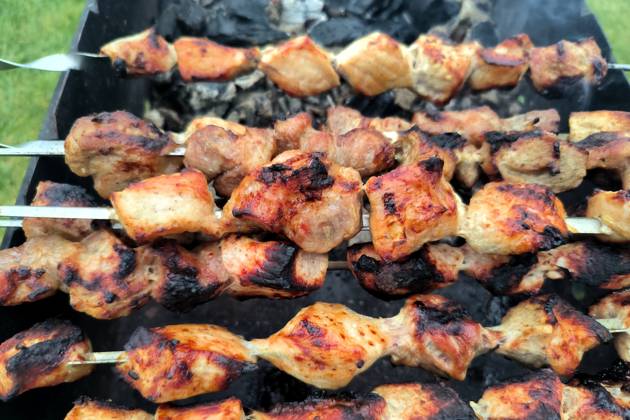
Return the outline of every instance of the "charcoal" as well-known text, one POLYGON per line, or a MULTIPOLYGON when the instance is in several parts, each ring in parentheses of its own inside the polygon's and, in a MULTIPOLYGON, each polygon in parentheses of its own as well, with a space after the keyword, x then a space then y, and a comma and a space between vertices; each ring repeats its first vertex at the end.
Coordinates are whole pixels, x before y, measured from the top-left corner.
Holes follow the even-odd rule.
POLYGON ((462 6, 462 0, 411 0, 405 3, 406 13, 411 19, 412 24, 416 29, 418 33, 428 32, 434 26, 444 23, 458 14, 462 6))
POLYGON ((397 15, 388 19, 374 22, 371 27, 373 31, 378 31, 383 32, 391 36, 400 42, 407 44, 413 43, 418 35, 418 31, 407 18, 401 15, 397 15))
POLYGON ((363 20, 354 16, 349 16, 345 17, 335 17, 317 23, 311 27, 309 34, 315 41, 321 45, 328 47, 337 46, 342 47, 350 43, 356 39, 371 32, 372 28, 363 20))
POLYGON ((258 0, 254 1, 236 0, 228 2, 221 3, 209 10, 207 20, 207 28, 206 35, 215 41, 234 46, 247 46, 258 45, 276 42, 287 38, 288 34, 277 29, 272 26, 266 10, 267 1, 258 0))
POLYGON ((277 24, 280 30, 291 33, 304 32, 306 22, 314 22, 326 19, 326 15, 322 11, 324 5, 323 0, 281 0, 281 11, 279 20, 277 24))
POLYGON ((160 15, 156 23, 156 31, 170 41, 184 35, 197 36, 204 35, 206 24, 205 18, 206 14, 206 10, 193 0, 180 0, 179 2, 170 4, 160 15))

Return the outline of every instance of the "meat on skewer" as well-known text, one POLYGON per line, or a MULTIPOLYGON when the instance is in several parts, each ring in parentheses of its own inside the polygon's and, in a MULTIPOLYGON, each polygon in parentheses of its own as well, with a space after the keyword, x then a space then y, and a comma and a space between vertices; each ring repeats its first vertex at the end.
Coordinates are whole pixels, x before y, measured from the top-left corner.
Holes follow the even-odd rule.
MULTIPOLYGON (((379 358, 390 356, 393 363, 413 367, 421 367, 441 375, 463 380, 470 363, 476 356, 495 349, 502 355, 536 367, 549 365, 560 374, 569 376, 574 373, 586 351, 611 338, 610 332, 595 320, 579 312, 556 296, 548 295, 526 300, 510 310, 500 326, 485 328, 473 321, 460 306, 439 295, 417 295, 408 299, 398 315, 390 318, 372 318, 358 314, 340 304, 318 303, 302 309, 281 329, 269 337, 248 341, 218 326, 199 324, 186 324, 136 330, 122 352, 90 353, 88 348, 76 353, 74 360, 63 359, 50 365, 50 369, 65 371, 76 365, 114 362, 121 377, 145 397, 156 402, 166 402, 225 389, 231 381, 255 367, 258 357, 268 361, 278 368, 308 384, 327 389, 336 389, 346 386, 355 376, 369 368, 379 358)), ((14 357, 29 353, 31 347, 14 341, 29 334, 23 333, 11 339, 11 348, 2 347, 14 357)), ((21 371, 11 371, 13 381, 21 382, 21 371)), ((39 357, 47 360, 47 355, 39 353, 39 357)), ((42 361, 32 358, 33 364, 42 361)), ((2 394, 6 400, 11 394, 2 394)))
MULTIPOLYGON (((610 294, 602 299, 596 304, 589 309, 589 315, 603 319, 609 319, 605 323, 611 328, 623 329, 630 327, 630 287, 610 294)), ((621 359, 630 364, 630 333, 625 332, 616 335, 614 341, 615 348, 621 359)))
POLYGON ((615 191, 605 191, 597 190, 589 197, 586 215, 592 218, 598 219, 612 230, 612 235, 600 235, 598 239, 613 242, 627 242, 630 238, 630 189, 615 191))

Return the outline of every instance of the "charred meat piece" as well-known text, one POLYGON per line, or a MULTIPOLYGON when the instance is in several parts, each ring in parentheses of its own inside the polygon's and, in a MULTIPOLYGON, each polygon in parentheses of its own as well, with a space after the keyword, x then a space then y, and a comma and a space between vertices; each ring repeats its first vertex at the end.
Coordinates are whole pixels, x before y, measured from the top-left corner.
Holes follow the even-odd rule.
POLYGON ((585 139, 590 136, 598 133, 611 132, 626 132, 630 131, 630 112, 602 110, 596 111, 572 112, 569 117, 569 138, 571 141, 578 142, 585 139))
POLYGON ((566 191, 579 186, 586 175, 588 154, 570 142, 559 138, 551 133, 535 130, 527 132, 499 133, 497 132, 487 133, 486 138, 491 150, 491 156, 483 165, 484 170, 488 175, 493 176, 500 174, 505 181, 513 183, 526 183, 543 185, 549 188, 555 193, 566 191))
POLYGON ((218 326, 185 324, 148 329, 141 327, 134 332, 125 347, 125 352, 121 357, 127 359, 115 366, 123 379, 146 398, 155 402, 164 402, 187 398, 205 393, 223 390, 244 372, 253 368, 256 359, 247 348, 243 339, 218 326))
POLYGON ((508 311, 499 326, 490 328, 497 334, 499 342, 498 353, 536 368, 550 366, 557 374, 567 377, 572 376, 587 351, 612 338, 608 330, 592 318, 583 314, 555 295, 543 295, 534 297, 522 302, 508 311))
POLYGON ((188 169, 179 173, 158 176, 135 183, 123 190, 112 194, 111 200, 117 216, 129 237, 138 242, 149 242, 160 237, 188 232, 203 232, 210 236, 217 236, 218 222, 215 212, 214 200, 208 189, 205 176, 199 171, 188 169))
POLYGON ((626 242, 630 241, 630 190, 608 191, 596 190, 593 195, 589 197, 587 207, 586 216, 598 219, 606 226, 612 230, 612 235, 598 235, 600 240, 615 242, 626 242))
MULTIPOLYGON (((78 186, 47 181, 40 181, 37 187, 35 196, 31 202, 31 206, 87 207, 93 207, 97 205, 96 199, 83 188, 78 186)), ((82 239, 94 230, 93 224, 93 220, 67 219, 25 218, 22 225, 26 238, 32 238, 42 236, 57 235, 72 241, 78 241, 82 239)))
POLYGON ((340 82, 338 75, 333 67, 329 53, 317 44, 308 36, 300 36, 277 46, 270 47, 262 52, 259 67, 279 88, 293 96, 306 96, 317 95, 338 86, 340 82))
POLYGON ((444 244, 428 244, 406 258, 392 262, 384 261, 375 250, 373 244, 357 244, 348 248, 347 259, 349 268, 363 288, 378 296, 389 297, 407 295, 414 293, 425 293, 451 284, 457 280, 459 269, 464 259, 464 254, 460 249, 444 244))
POLYGON ((587 169, 600 168, 612 170, 618 173, 621 179, 623 188, 630 189, 630 132, 605 132, 592 135, 574 144, 579 148, 586 151, 588 155, 587 169))
POLYGON ((589 85, 598 85, 607 73, 607 63, 601 54, 601 50, 593 38, 588 38, 577 42, 562 40, 552 46, 533 48, 530 53, 530 76, 534 86, 540 93, 563 93, 567 86, 582 81, 589 85))
POLYGON ((279 369, 308 384, 325 389, 337 389, 345 386, 358 374, 368 369, 372 364, 386 353, 389 343, 387 331, 381 328, 377 319, 361 315, 342 305, 318 302, 301 310, 280 330, 267 338, 249 341, 258 356, 270 362, 279 369))
POLYGON ((155 420, 245 420, 245 414, 240 400, 232 397, 219 402, 205 404, 188 407, 180 407, 165 405, 160 405, 155 414, 155 420))
POLYGON ((501 130, 510 132, 519 131, 529 131, 537 129, 548 132, 554 133, 558 133, 560 122, 560 115, 556 109, 550 108, 552 109, 539 110, 535 110, 505 118, 502 119, 502 126, 501 130))
POLYGON ((170 136, 152 124, 123 111, 105 112, 77 119, 65 140, 65 161, 72 171, 80 176, 92 176, 94 180, 94 188, 104 198, 109 198, 111 193, 125 188, 132 183, 153 176, 177 171, 181 165, 181 158, 164 156, 175 146, 170 136))
POLYGON ((437 104, 443 104, 449 101, 460 89, 464 84, 472 70, 476 56, 481 47, 477 42, 454 45, 436 35, 421 35, 409 48, 412 61, 413 90, 426 99, 437 104))
MULTIPOLYGON (((596 304, 589 308, 589 315, 596 318, 609 320, 612 324, 613 328, 618 329, 630 328, 630 287, 626 289, 612 293, 602 299, 596 304)), ((614 339, 614 345, 621 359, 630 364, 630 332, 616 333, 614 339)))
POLYGON ((356 170, 339 166, 318 153, 304 153, 296 151, 288 151, 279 155, 270 163, 246 176, 234 192, 224 208, 224 214, 229 211, 233 217, 255 225, 264 230, 282 234, 294 242, 306 252, 326 253, 345 240, 355 235, 361 229, 361 178, 356 170))
POLYGON ((472 196, 462 224, 460 234, 476 252, 490 254, 513 255, 553 248, 563 244, 568 233, 565 221, 566 214, 562 203, 548 188, 533 184, 513 184, 505 182, 493 182, 487 184, 472 196))
POLYGON ((214 187, 218 194, 228 197, 238 185, 244 176, 253 170, 269 162, 275 154, 276 148, 272 130, 267 129, 244 127, 244 133, 235 132, 213 125, 209 125, 195 132, 187 139, 184 163, 187 167, 202 171, 210 180, 214 180, 214 187))
POLYGON ((355 41, 348 46, 335 57, 335 67, 355 90, 367 96, 374 96, 395 88, 406 88, 412 86, 412 77, 411 60, 407 49, 387 34, 376 32, 365 36, 355 41))
POLYGON ((436 295, 417 295, 408 299, 398 315, 382 321, 390 332, 390 353, 393 363, 401 365, 418 367, 459 380, 464 380, 470 363, 474 358, 495 348, 497 343, 493 335, 479 324, 473 321, 462 307, 442 296, 436 295))
POLYGON ((151 284, 145 272, 146 268, 142 266, 136 250, 127 246, 109 231, 102 230, 93 233, 83 240, 75 253, 60 261, 58 266, 59 274, 63 282, 63 287, 70 297, 70 305, 76 310, 87 314, 98 319, 113 319, 129 315, 133 311, 149 301, 151 284))
POLYGON ((370 229, 375 250, 385 261, 394 261, 408 256, 428 242, 437 240, 448 236, 457 235, 460 203, 458 198, 450 185, 443 176, 443 160, 433 157, 415 164, 402 166, 381 176, 370 178, 364 187, 370 203, 370 229))
POLYGON ((178 69, 184 81, 202 80, 213 81, 226 81, 231 80, 243 73, 255 70, 260 53, 257 48, 233 48, 221 45, 204 38, 188 37, 180 37, 174 43, 174 48, 176 52, 178 69))
POLYGON ((604 387, 598 384, 590 384, 583 387, 571 386, 564 386, 563 391, 561 415, 561 419, 597 419, 626 420, 630 415, 630 411, 617 402, 613 395, 604 387))
POLYGON ((363 116, 360 112, 354 109, 342 106, 332 106, 327 109, 326 121, 326 125, 325 129, 337 136, 345 134, 357 128, 369 128, 380 131, 396 131, 407 130, 413 126, 410 122, 398 117, 372 118, 363 116))
POLYGON ((154 416, 140 409, 131 409, 115 405, 108 402, 93 400, 82 396, 80 399, 74 402, 73 408, 69 411, 64 420, 153 420, 154 416))
POLYGON ((25 243, 17 247, 0 250, 0 305, 7 306, 18 305, 23 303, 37 301, 55 294, 60 287, 61 283, 57 268, 58 263, 74 253, 80 245, 54 235, 43 237, 36 237, 28 239, 25 243))
POLYGON ((495 88, 511 87, 516 86, 529 67, 529 51, 534 47, 528 35, 524 34, 519 34, 506 39, 493 48, 485 48, 478 51, 474 68, 469 78, 468 82, 473 90, 485 90, 495 88))
POLYGON ((93 369, 93 365, 68 365, 67 362, 86 358, 91 351, 91 346, 90 342, 79 328, 66 321, 52 320, 47 320, 17 334, 0 344, 0 399, 6 401, 30 389, 52 386, 63 383, 75 381, 89 374, 93 369))
POLYGON ((137 75, 151 75, 168 72, 177 64, 177 56, 174 47, 170 44, 161 36, 157 34, 154 28, 150 28, 137 34, 116 39, 102 46, 100 52, 103 55, 109 57, 115 70, 120 74, 137 75))

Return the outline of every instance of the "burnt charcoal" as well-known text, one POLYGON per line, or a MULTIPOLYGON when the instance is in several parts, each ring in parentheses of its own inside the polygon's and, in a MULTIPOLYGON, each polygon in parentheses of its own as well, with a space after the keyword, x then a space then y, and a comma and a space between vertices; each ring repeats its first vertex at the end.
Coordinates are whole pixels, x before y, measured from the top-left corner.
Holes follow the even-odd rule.
POLYGON ((383 32, 391 36, 400 42, 407 44, 413 43, 418 36, 418 30, 410 21, 401 15, 398 15, 384 20, 375 21, 371 26, 371 31, 369 32, 378 31, 383 32))
MULTIPOLYGON (((326 19, 327 17, 322 10, 324 5, 323 0, 283 0, 279 3, 282 6, 277 19, 277 25, 282 31, 294 33, 303 33, 305 29, 305 25, 310 22, 318 22, 326 19)), ((275 25, 275 10, 281 8, 271 8, 270 13, 272 16, 272 20, 275 25)))
POLYGON ((206 15, 206 10, 193 0, 180 0, 179 2, 170 4, 166 7, 157 20, 156 25, 156 31, 170 41, 184 35, 197 36, 205 34, 206 23, 205 19, 206 15))
POLYGON ((488 21, 484 21, 480 23, 471 27, 469 37, 470 39, 479 41, 482 45, 487 46, 492 46, 496 45, 501 41, 498 36, 496 32, 495 26, 492 22, 488 21))
POLYGON ((317 23, 311 27, 309 34, 316 42, 326 47, 337 46, 344 46, 361 37, 371 32, 371 27, 363 20, 354 16, 349 16, 345 17, 333 17, 326 21, 322 21, 317 23))
POLYGON ((458 14, 461 8, 462 0, 410 0, 405 5, 406 13, 411 19, 411 24, 415 27, 418 34, 426 32, 434 26, 444 23, 458 14))
POLYGON ((368 97, 360 95, 354 95, 344 104, 347 106, 356 109, 366 116, 373 117, 381 117, 389 115, 397 115, 403 118, 411 119, 411 115, 405 111, 396 104, 396 96, 393 91, 390 91, 374 97, 368 97))

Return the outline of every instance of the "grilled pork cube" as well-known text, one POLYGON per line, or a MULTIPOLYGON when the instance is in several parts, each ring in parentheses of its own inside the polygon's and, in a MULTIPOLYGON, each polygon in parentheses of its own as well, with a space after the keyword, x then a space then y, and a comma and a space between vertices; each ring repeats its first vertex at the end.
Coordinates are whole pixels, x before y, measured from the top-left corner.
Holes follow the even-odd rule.
POLYGON ((440 295, 417 295, 408 299, 398 315, 382 321, 390 332, 390 352, 393 363, 407 366, 420 367, 433 372, 459 380, 465 380, 468 367, 474 358, 493 349, 497 343, 493 334, 471 319, 464 309, 457 304, 440 295))
POLYGON ((502 124, 501 131, 530 131, 535 129, 558 134, 560 122, 560 115, 556 109, 551 108, 551 109, 529 111, 525 113, 502 119, 502 124))
POLYGON ((260 54, 257 48, 233 48, 221 45, 204 38, 192 37, 180 37, 173 44, 176 52, 178 69, 184 81, 204 80, 211 81, 228 81, 244 73, 255 69, 260 54))
POLYGON ((301 112, 284 120, 276 120, 274 123, 274 137, 277 145, 277 149, 280 153, 289 150, 300 150, 300 140, 306 132, 314 131, 312 118, 310 114, 306 112, 301 112))
POLYGON ((75 381, 89 374, 93 369, 93 365, 67 365, 69 361, 86 359, 91 351, 91 346, 90 342, 79 328, 66 321, 55 320, 51 319, 34 325, 30 328, 13 336, 0 344, 0 399, 6 401, 26 391, 37 388, 52 386, 63 383, 75 381))
POLYGON ((573 375, 581 361, 584 353, 604 342, 609 341, 612 337, 608 330, 592 318, 583 314, 555 295, 544 295, 534 297, 522 302, 508 311, 499 326, 490 328, 497 334, 499 342, 498 353, 533 367, 538 368, 549 365, 557 374, 567 377, 573 375))
POLYGON ((447 181, 453 177, 458 160, 458 156, 464 147, 466 140, 460 135, 456 133, 447 133, 436 135, 427 135, 415 126, 410 129, 402 132, 398 132, 398 137, 396 144, 399 151, 401 165, 406 165, 415 164, 421 161, 434 157, 441 159, 443 163, 443 174, 447 181))
POLYGON ((178 143, 186 144, 192 135, 206 127, 213 126, 221 128, 238 136, 242 136, 246 134, 249 127, 236 122, 212 116, 199 116, 190 121, 183 133, 176 137, 178 143))
POLYGON ((587 169, 600 168, 612 170, 618 173, 621 179, 623 189, 630 189, 630 132, 605 132, 594 134, 574 144, 579 148, 588 152, 588 158, 587 169))
POLYGON ((520 254, 553 248, 565 242, 568 231, 565 221, 566 214, 561 201, 546 187, 533 184, 513 184, 505 182, 493 182, 487 184, 472 197, 460 228, 460 233, 474 250, 481 253, 507 255, 520 254))
POLYGON ((601 54, 601 50, 593 38, 588 38, 577 42, 562 40, 555 44, 545 47, 533 48, 530 53, 530 76, 534 86, 540 93, 563 93, 567 86, 582 81, 589 85, 598 85, 607 74, 607 63, 601 54))
POLYGON ((275 154, 276 148, 272 130, 246 127, 243 134, 236 133, 217 126, 209 125, 195 132, 187 139, 184 161, 185 166, 202 171, 210 180, 214 180, 214 187, 218 194, 228 197, 238 185, 244 176, 253 170, 269 162, 275 154))
POLYGON ((115 405, 109 402, 99 401, 93 400, 82 396, 80 399, 74 402, 73 408, 69 411, 64 420, 154 420, 153 415, 138 409, 131 409, 115 405))
POLYGON ((412 86, 412 79, 411 58, 406 48, 388 35, 380 32, 375 32, 358 39, 350 44, 335 57, 335 67, 354 89, 367 96, 375 96, 395 88, 407 88, 412 86))
POLYGON ((511 87, 516 86, 529 67, 529 52, 533 45, 528 35, 524 34, 519 34, 515 36, 506 39, 493 48, 485 48, 478 51, 474 67, 468 82, 473 90, 485 90, 495 88, 511 87))
POLYGON ((312 292, 322 287, 325 280, 328 263, 328 255, 306 252, 289 243, 278 241, 261 241, 243 236, 231 235, 221 241, 221 261, 230 278, 231 282, 226 292, 239 297, 247 297, 288 298, 301 296, 312 292))
POLYGON ((155 420, 245 420, 245 414, 240 400, 235 398, 229 398, 219 402, 202 404, 189 407, 180 407, 165 405, 160 405, 155 414, 155 420))
POLYGON ((357 244, 348 248, 347 255, 347 260, 349 268, 362 287, 375 295, 389 297, 406 295, 414 293, 424 293, 450 285, 457 280, 458 271, 464 260, 464 254, 457 248, 444 244, 427 244, 407 258, 392 262, 383 260, 378 254, 372 244, 357 244))
POLYGON ((43 237, 36 237, 29 239, 23 244, 17 247, 0 250, 0 305, 9 306, 40 300, 55 294, 61 285, 61 281, 57 269, 58 263, 74 253, 80 245, 69 241, 58 236, 52 235, 43 237))
POLYGON ((485 140, 485 133, 493 131, 502 131, 502 120, 493 110, 486 106, 458 111, 415 112, 413 116, 412 123, 418 126, 421 130, 430 134, 442 134, 446 132, 455 132, 460 134, 473 144, 480 146, 485 140))
POLYGON ((361 315, 342 305, 318 302, 301 310, 280 330, 267 338, 250 341, 251 346, 259 357, 270 362, 279 369, 308 384, 325 389, 337 389, 345 386, 357 375, 366 370, 387 351, 389 341, 386 331, 381 328, 377 319, 361 315))
POLYGON ((590 384, 585 387, 565 386, 563 387, 561 419, 593 419, 624 420, 630 415, 630 411, 619 405, 609 391, 599 384, 590 384))
POLYGON ((379 131, 398 131, 407 130, 413 127, 411 123, 403 119, 396 117, 374 118, 365 117, 358 111, 354 109, 342 106, 334 106, 327 109, 327 116, 325 129, 337 136, 345 134, 357 128, 370 128, 379 131))
POLYGON ((306 252, 326 253, 344 241, 354 236, 361 229, 361 178, 356 170, 339 166, 318 153, 304 153, 296 151, 288 151, 279 155, 270 163, 246 176, 234 192, 224 208, 224 215, 229 213, 236 218, 255 225, 262 229, 284 235, 306 252))
POLYGON ((458 226, 458 209, 460 202, 449 183, 442 177, 443 161, 434 157, 411 165, 401 166, 392 171, 380 176, 371 178, 366 182, 365 190, 370 203, 370 229, 375 250, 385 261, 394 261, 408 256, 428 242, 457 234, 458 226))
MULTIPOLYGON (((93 207, 97 206, 96 199, 83 188, 78 186, 47 181, 40 181, 37 187, 35 196, 31 202, 31 206, 85 207, 93 207)), ((74 241, 79 241, 85 237, 94 230, 92 220, 73 219, 24 218, 22 226, 26 237, 31 238, 38 236, 58 235, 66 239, 74 241)))
POLYGON ((598 235, 599 239, 611 242, 626 242, 630 241, 630 190, 608 191, 596 190, 593 195, 589 197, 586 212, 586 216, 598 219, 606 226, 612 230, 612 235, 598 235))
POLYGON ((500 174, 505 181, 513 183, 526 183, 543 185, 549 188, 555 193, 566 191, 579 186, 586 175, 588 154, 570 142, 559 138, 554 134, 537 130, 527 132, 505 133, 488 133, 486 137, 491 149, 491 156, 483 165, 484 170, 488 175, 493 176, 500 174))
MULTIPOLYGON (((602 299, 597 303, 589 308, 589 315, 596 318, 610 320, 612 328, 617 329, 630 328, 630 288, 612 293, 602 299)), ((630 364, 630 332, 616 333, 614 339, 614 345, 621 359, 630 364)))
POLYGON ((111 193, 125 188, 132 183, 153 176, 177 171, 181 164, 181 158, 163 156, 171 151, 173 144, 170 135, 162 131, 152 124, 123 111, 105 112, 77 119, 66 138, 64 146, 66 163, 74 173, 80 176, 93 176, 95 190, 104 198, 109 198, 111 193))
POLYGON ((157 403, 166 402, 187 398, 206 393, 219 391, 227 388, 231 381, 238 378, 242 373, 255 368, 256 358, 249 351, 243 339, 221 327, 209 325, 181 324, 149 329, 141 327, 134 332, 125 347, 125 351, 116 367, 121 377, 146 398, 157 403))
POLYGON ((127 246, 109 231, 102 230, 93 233, 83 240, 76 252, 59 262, 58 269, 64 286, 70 297, 70 305, 76 310, 87 314, 98 319, 113 319, 129 315, 132 311, 146 304, 150 296, 150 282, 145 272, 147 268, 143 267, 136 250, 127 246))
POLYGON ((596 111, 572 112, 569 117, 569 138, 571 141, 578 142, 594 134, 605 132, 625 132, 630 131, 630 112, 602 110, 596 111))
POLYGON ((111 200, 117 216, 129 237, 138 242, 149 242, 160 237, 188 232, 202 232, 210 236, 217 236, 218 222, 215 212, 214 200, 208 189, 205 176, 199 171, 188 169, 179 173, 158 176, 135 183, 123 190, 112 194, 111 200))
POLYGON ((437 104, 443 104, 449 101, 462 87, 473 69, 477 54, 481 47, 478 43, 464 43, 453 45, 447 41, 435 35, 421 35, 409 48, 412 61, 413 90, 426 99, 437 104))
POLYGON ((338 86, 340 82, 339 77, 332 65, 330 53, 318 45, 308 36, 300 36, 279 45, 270 47, 263 51, 259 65, 260 69, 281 89, 291 95, 299 97, 317 95, 338 86))
POLYGON ((102 46, 100 50, 101 54, 109 57, 116 72, 123 74, 136 75, 151 75, 168 72, 177 64, 177 56, 174 47, 170 44, 161 36, 157 34, 154 28, 150 28, 137 34, 116 39, 102 46))

